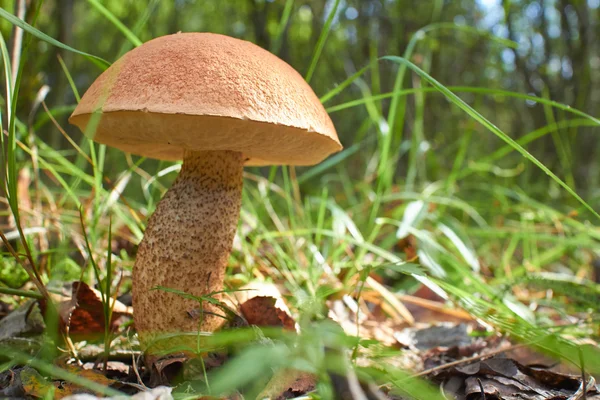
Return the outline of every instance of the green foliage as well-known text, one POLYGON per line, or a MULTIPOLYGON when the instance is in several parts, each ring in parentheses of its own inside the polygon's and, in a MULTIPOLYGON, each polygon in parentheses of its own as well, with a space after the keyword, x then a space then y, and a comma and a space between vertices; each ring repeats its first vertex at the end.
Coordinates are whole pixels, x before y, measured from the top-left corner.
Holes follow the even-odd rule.
POLYGON ((20 288, 29 280, 29 276, 27 274, 23 269, 13 258, 7 257, 0 257, 0 282, 5 285, 11 288, 20 288))
POLYGON ((49 272, 49 280, 56 282, 68 282, 72 281, 77 280, 81 277, 82 273, 82 269, 80 265, 76 263, 73 259, 66 257, 60 257, 56 264, 52 266, 51 270, 49 272))
MULTIPOLYGON (((599 36, 600 10, 590 2, 504 2, 505 8, 478 2, 344 1, 220 1, 134 2, 89 0, 67 9, 63 1, 47 0, 37 20, 33 11, 22 21, 3 8, 0 47, 3 62, 2 123, 2 184, 0 226, 8 227, 22 267, 26 259, 35 269, 26 275, 3 253, 0 282, 18 289, 27 279, 41 282, 83 279, 101 288, 105 319, 111 319, 110 300, 130 288, 129 271, 147 219, 178 171, 180 165, 139 158, 94 143, 67 125, 66 119, 99 71, 89 61, 104 68, 132 47, 157 36, 178 31, 213 31, 247 39, 277 53, 308 79, 331 115, 346 150, 313 167, 251 168, 246 170, 241 220, 231 261, 230 288, 261 275, 284 284, 288 302, 303 330, 300 336, 248 329, 199 336, 197 351, 231 348, 237 355, 226 367, 192 381, 181 387, 182 397, 244 389, 255 394, 252 382, 267 381, 273 371, 291 365, 322 377, 317 396, 332 393, 326 374, 350 368, 338 354, 352 351, 352 361, 372 357, 374 344, 340 332, 327 323, 326 301, 334 295, 349 294, 358 302, 372 272, 384 277, 391 298, 424 285, 496 330, 597 374, 600 370, 598 350, 593 348, 576 358, 577 338, 598 336, 600 322, 596 306, 600 291, 590 265, 600 257, 598 218, 600 191, 598 94, 598 50, 586 38, 599 36), (12 23, 26 30, 26 44, 15 53, 10 42, 12 23), (26 190, 19 189, 19 170, 31 171, 32 182, 26 190), (578 325, 558 325, 553 317, 576 314, 578 325), (52 86, 42 108, 36 95, 43 83, 52 86), (27 235, 28 227, 44 227, 44 235, 27 235), (523 294, 544 292, 547 296, 534 302, 523 294), (415 255, 398 244, 409 240, 415 255), (16 53, 23 57, 15 69, 11 66, 16 53), (531 22, 536 5, 546 7, 531 22), (11 213, 16 227, 2 219, 11 213)), ((426 385, 382 361, 378 369, 353 366, 364 377, 425 399, 438 396, 426 385)), ((28 295, 22 291, 1 287, 3 294, 28 295)), ((29 359, 14 352, 15 363, 29 359)), ((110 334, 107 330, 105 346, 110 349, 110 334)))

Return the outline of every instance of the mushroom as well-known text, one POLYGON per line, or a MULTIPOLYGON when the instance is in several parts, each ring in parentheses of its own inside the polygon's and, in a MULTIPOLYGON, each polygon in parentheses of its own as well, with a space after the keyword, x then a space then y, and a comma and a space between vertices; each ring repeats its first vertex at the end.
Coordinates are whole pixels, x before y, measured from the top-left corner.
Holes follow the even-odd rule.
POLYGON ((198 297, 221 291, 241 207, 243 165, 313 165, 342 148, 331 120, 311 88, 293 68, 271 53, 249 42, 217 34, 205 33, 179 33, 154 39, 127 53, 97 78, 85 94, 69 120, 96 141, 134 154, 162 160, 184 160, 180 173, 151 216, 139 247, 133 271, 133 296, 134 320, 142 345, 153 352, 175 344, 172 340, 162 345, 150 344, 165 333, 213 331, 223 323, 216 309, 208 303, 200 313, 198 302, 164 290, 152 290, 159 286, 176 289, 198 297))

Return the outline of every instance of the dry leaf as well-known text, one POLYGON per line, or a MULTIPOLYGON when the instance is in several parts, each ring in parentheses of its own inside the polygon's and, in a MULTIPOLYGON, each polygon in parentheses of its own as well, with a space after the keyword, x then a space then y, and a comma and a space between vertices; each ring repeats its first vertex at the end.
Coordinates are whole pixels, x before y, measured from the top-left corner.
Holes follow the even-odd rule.
POLYGON ((275 306, 277 299, 270 297, 255 297, 240 305, 241 312, 249 324, 259 326, 267 326, 282 327, 287 330, 295 330, 295 323, 291 317, 284 311, 276 307, 275 306))
POLYGON ((300 371, 288 369, 284 369, 275 373, 275 374, 257 398, 262 399, 283 399, 294 398, 305 394, 315 389, 316 385, 316 378, 314 375, 300 371))
MULTIPOLYGON (((64 397, 79 393, 90 392, 86 389, 69 382, 61 381, 48 381, 35 370, 31 368, 25 368, 21 371, 20 376, 25 393, 29 396, 37 398, 44 398, 63 399, 64 397)), ((98 383, 105 385, 113 382, 101 375, 97 374, 92 375, 88 374, 85 378, 96 381, 98 383), (98 375, 103 377, 99 379, 98 375)), ((80 375, 85 375, 80 373, 82 371, 76 371, 70 370, 80 375)))
MULTIPOLYGON (((72 295, 71 299, 64 301, 60 306, 60 312, 63 322, 68 328, 70 337, 74 340, 89 340, 101 338, 104 333, 105 329, 103 306, 100 292, 91 288, 85 283, 76 281, 72 285, 72 295)), ((124 305, 118 301, 114 301, 111 325, 111 330, 115 329, 122 324, 121 317, 132 316, 132 308, 124 305)))
POLYGON ((28 301, 12 312, 0 320, 0 341, 18 337, 31 337, 34 335, 42 334, 44 332, 45 326, 41 312, 37 302, 33 301, 28 301))
MULTIPOLYGON (((506 400, 517 400, 525 398, 535 400, 556 399, 583 398, 581 393, 584 386, 580 375, 570 375, 557 373, 546 369, 532 368, 523 365, 511 359, 497 356, 492 358, 468 364, 456 366, 437 375, 438 379, 442 377, 445 382, 454 382, 454 388, 453 393, 460 399, 475 398, 482 395, 482 389, 487 398, 500 398, 506 400), (465 380, 463 385, 456 385, 456 377, 461 377, 465 380)), ((595 385, 594 381, 590 378, 590 382, 586 382, 586 395, 590 398, 600 393, 595 385)), ((443 386, 448 390, 448 384, 443 386)))

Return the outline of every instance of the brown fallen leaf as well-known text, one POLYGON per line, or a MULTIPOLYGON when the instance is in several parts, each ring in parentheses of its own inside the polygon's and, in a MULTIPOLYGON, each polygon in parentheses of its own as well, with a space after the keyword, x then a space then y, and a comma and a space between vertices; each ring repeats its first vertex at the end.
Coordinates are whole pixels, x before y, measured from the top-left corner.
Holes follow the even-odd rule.
MULTIPOLYGON (((49 381, 32 368, 25 368, 20 371, 20 377, 25 394, 35 398, 49 398, 60 399, 74 394, 87 393, 94 393, 94 392, 82 387, 69 382, 59 380, 49 381)), ((95 371, 85 370, 72 366, 68 366, 65 370, 76 375, 105 386, 110 386, 116 382, 105 377, 101 374, 95 371)))
POLYGON ((307 393, 315 389, 316 385, 316 377, 312 374, 305 372, 289 369, 284 369, 275 373, 265 388, 257 397, 260 399, 275 399, 280 400, 298 397, 307 393))
MULTIPOLYGON (((62 302, 59 307, 61 318, 68 330, 70 337, 75 341, 100 339, 104 333, 105 327, 102 299, 99 291, 90 287, 86 284, 82 282, 77 281, 72 283, 72 291, 71 298, 62 302)), ((115 329, 122 324, 122 317, 132 316, 132 308, 124 305, 119 301, 115 301, 113 305, 113 310, 111 324, 111 330, 115 329)))
POLYGON ((254 297, 240 305, 240 311, 249 324, 259 326, 265 326, 282 327, 287 330, 295 331, 295 322, 286 312, 276 307, 275 308, 276 299, 272 297, 264 297, 254 297))
POLYGON ((254 280, 241 287, 232 294, 231 298, 234 304, 241 304, 255 297, 271 297, 276 299, 275 307, 284 311, 291 316, 291 312, 288 307, 282 294, 282 290, 286 290, 279 285, 269 282, 254 280))
POLYGON ((483 394, 487 398, 495 399, 514 400, 526 398, 536 400, 573 398, 585 386, 585 394, 590 398, 600 393, 592 377, 584 386, 580 375, 574 375, 562 374, 545 369, 527 367, 511 359, 500 356, 496 356, 491 358, 464 365, 459 365, 449 369, 436 376, 436 379, 442 378, 444 388, 449 389, 445 382, 453 382, 453 393, 459 399, 480 398, 483 394), (458 376, 463 378, 463 385, 456 385, 458 376))
POLYGON ((70 373, 102 385, 103 386, 110 386, 116 383, 115 381, 104 376, 102 373, 92 369, 86 369, 73 365, 69 365, 65 366, 61 366, 60 368, 70 373))

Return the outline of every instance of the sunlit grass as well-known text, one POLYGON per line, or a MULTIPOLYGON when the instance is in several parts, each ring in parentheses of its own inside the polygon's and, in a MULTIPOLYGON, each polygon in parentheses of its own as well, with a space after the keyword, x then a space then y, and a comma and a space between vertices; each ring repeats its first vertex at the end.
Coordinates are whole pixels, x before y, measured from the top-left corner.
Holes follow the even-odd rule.
MULTIPOLYGON (((358 142, 345 144, 347 149, 312 168, 251 168, 246 171, 240 224, 226 284, 230 290, 255 279, 279 282, 301 330, 300 334, 237 329, 203 337, 201 352, 227 348, 237 355, 223 368, 209 372, 209 386, 199 377, 180 387, 182 397, 230 392, 237 387, 255 395, 262 389, 251 381, 266 382, 274 370, 291 367, 313 373, 322 379, 317 392, 326 399, 331 391, 328 373, 345 373, 352 365, 363 378, 429 400, 439 395, 430 386, 383 362, 376 369, 359 366, 355 360, 372 356, 359 339, 326 322, 328 299, 339 294, 352 294, 360 301, 357 289, 369 286, 368 273, 374 271, 391 279, 377 294, 393 313, 403 314, 396 298, 408 289, 422 283, 445 297, 447 304, 462 308, 484 323, 491 332, 500 332, 593 373, 600 373, 598 348, 576 353, 577 340, 598 331, 600 322, 594 308, 600 296, 597 284, 579 277, 582 265, 597 255, 600 231, 597 227, 597 198, 586 202, 573 188, 571 178, 552 171, 532 155, 527 146, 550 134, 561 153, 561 167, 567 166, 569 148, 555 136, 563 128, 600 125, 598 118, 549 99, 491 88, 445 86, 409 60, 423 36, 441 30, 459 30, 487 38, 502 47, 515 44, 478 30, 451 24, 432 24, 416 33, 402 57, 379 55, 373 42, 366 65, 320 98, 332 114, 351 112, 357 107, 365 108, 368 116, 357 132, 358 142), (457 95, 462 93, 535 101, 580 117, 572 120, 548 120, 546 126, 513 139, 457 95), (469 119, 469 126, 448 169, 437 170, 433 181, 429 163, 418 148, 430 133, 423 131, 427 116, 426 96, 443 95, 469 119), (554 292, 539 303, 562 304, 560 296, 568 297, 573 311, 587 316, 579 326, 556 327, 519 292, 523 289, 554 292), (548 183, 563 188, 550 205, 540 201, 526 188, 518 187, 511 178, 533 167, 548 173, 548 183), (393 92, 381 94, 379 65, 384 61, 398 64, 393 92), (494 134, 504 141, 490 154, 480 151, 473 139, 481 134, 494 134), (418 260, 406 260, 396 247, 398 241, 409 236, 415 238, 418 260), (419 135, 405 136, 407 103, 417 96, 412 131, 419 135), (350 87, 359 88, 361 98, 336 104, 335 99, 350 87), (502 168, 496 163, 517 152, 522 154, 514 168, 502 168), (419 87, 405 88, 407 73, 420 76, 419 87), (406 161, 408 181, 396 166, 406 161), (579 209, 569 206, 573 197, 579 202, 579 209)), ((80 278, 101 289, 105 318, 110 319, 109 301, 130 285, 118 286, 118 275, 130 281, 132 261, 126 252, 111 254, 112 237, 137 245, 143 234, 143 221, 150 215, 178 170, 177 164, 154 162, 122 154, 84 138, 65 149, 55 149, 35 134, 51 122, 57 135, 65 128, 58 123, 74 109, 72 104, 50 104, 30 123, 17 117, 21 72, 13 77, 4 38, 1 44, 6 92, 2 117, 8 129, 2 137, 3 190, 16 226, 9 234, 19 239, 15 254, 37 284, 37 298, 70 266, 80 278), (30 210, 18 189, 19 170, 34 170, 36 194, 26 190, 24 195, 37 198, 30 210), (26 231, 40 220, 45 233, 26 231), (128 167, 119 171, 111 170, 113 161, 128 167), (45 270, 36 269, 40 258, 47 259, 45 270)), ((85 56, 103 69, 109 62, 60 43, 1 9, 0 15, 42 41, 85 56)), ((130 30, 96 0, 88 2, 124 35, 123 49, 140 44, 136 27, 130 30)), ((335 2, 314 50, 306 77, 309 82, 320 65, 318 61, 340 1, 335 2)), ((293 2, 287 1, 273 49, 278 50, 284 25, 289 20, 293 2)), ((65 64, 60 63, 77 100, 80 91, 65 64)), ((32 365, 48 367, 53 359, 33 358, 32 365)), ((25 294, 0 284, 0 293, 19 295, 25 294)), ((12 365, 30 360, 15 352, 12 365)), ((110 332, 106 331, 105 346, 110 349, 110 332)), ((147 20, 149 11, 138 20, 147 20)))

